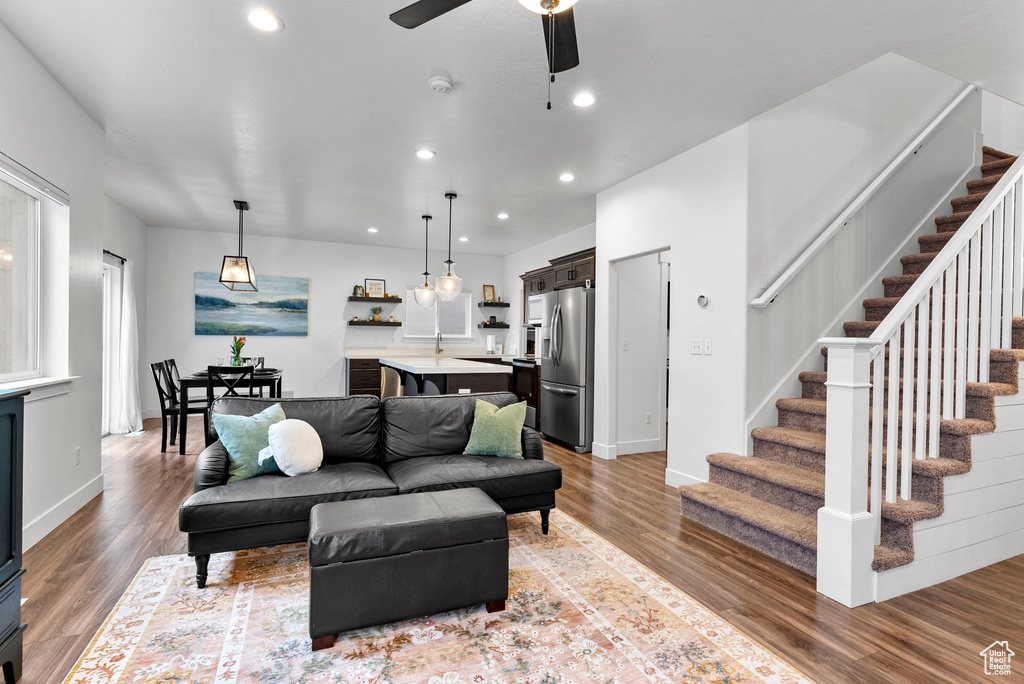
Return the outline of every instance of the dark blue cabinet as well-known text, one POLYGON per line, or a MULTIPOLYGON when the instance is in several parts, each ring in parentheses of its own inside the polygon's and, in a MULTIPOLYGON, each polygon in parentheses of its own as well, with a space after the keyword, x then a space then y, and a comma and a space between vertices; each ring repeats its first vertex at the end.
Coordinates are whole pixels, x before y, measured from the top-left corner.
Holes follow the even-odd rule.
POLYGON ((22 563, 23 445, 23 416, 25 391, 0 391, 0 662, 5 684, 12 684, 20 679, 22 667, 22 640, 25 627, 20 620, 22 563))

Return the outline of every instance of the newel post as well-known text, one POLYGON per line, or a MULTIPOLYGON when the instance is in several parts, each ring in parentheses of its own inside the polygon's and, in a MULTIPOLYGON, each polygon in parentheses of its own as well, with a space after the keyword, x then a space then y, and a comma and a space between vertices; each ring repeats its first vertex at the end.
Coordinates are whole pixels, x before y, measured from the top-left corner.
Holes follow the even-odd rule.
POLYGON ((819 341, 828 348, 825 493, 825 504, 818 512, 817 537, 817 591, 849 607, 853 607, 874 601, 874 573, 871 567, 874 551, 874 521, 868 510, 869 405, 871 393, 870 356, 874 343, 858 338, 827 338, 819 341))

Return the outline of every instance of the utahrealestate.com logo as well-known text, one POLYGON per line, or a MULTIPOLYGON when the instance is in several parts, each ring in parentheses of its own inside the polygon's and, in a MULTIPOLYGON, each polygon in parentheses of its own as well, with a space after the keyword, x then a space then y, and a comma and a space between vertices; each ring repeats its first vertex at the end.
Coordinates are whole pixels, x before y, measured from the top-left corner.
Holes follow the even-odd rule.
POLYGON ((1011 674, 1011 658, 1016 654, 1010 648, 1007 641, 996 641, 979 653, 984 659, 985 675, 1003 675, 1007 676, 1011 674))

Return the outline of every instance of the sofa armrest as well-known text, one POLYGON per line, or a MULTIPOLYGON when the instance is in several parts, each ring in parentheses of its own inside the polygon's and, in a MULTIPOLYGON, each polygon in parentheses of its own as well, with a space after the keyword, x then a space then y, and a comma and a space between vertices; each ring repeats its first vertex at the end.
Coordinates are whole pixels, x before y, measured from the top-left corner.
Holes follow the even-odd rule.
POLYGON ((221 441, 217 440, 201 452, 196 461, 194 471, 193 491, 197 492, 206 489, 226 484, 229 476, 228 470, 229 462, 228 453, 221 441))
POLYGON ((531 428, 524 426, 522 429, 522 454, 524 459, 544 459, 543 441, 538 433, 531 428))

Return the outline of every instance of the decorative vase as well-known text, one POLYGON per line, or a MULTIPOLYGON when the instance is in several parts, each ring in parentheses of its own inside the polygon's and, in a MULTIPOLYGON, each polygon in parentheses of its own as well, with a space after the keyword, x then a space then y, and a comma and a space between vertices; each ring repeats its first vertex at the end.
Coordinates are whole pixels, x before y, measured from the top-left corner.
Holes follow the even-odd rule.
POLYGON ((380 320, 380 315, 378 314, 374 314, 372 318, 374 322, 379 322, 380 320))
POLYGON ((235 355, 231 357, 231 366, 238 367, 242 366, 242 359, 240 355, 235 355))

